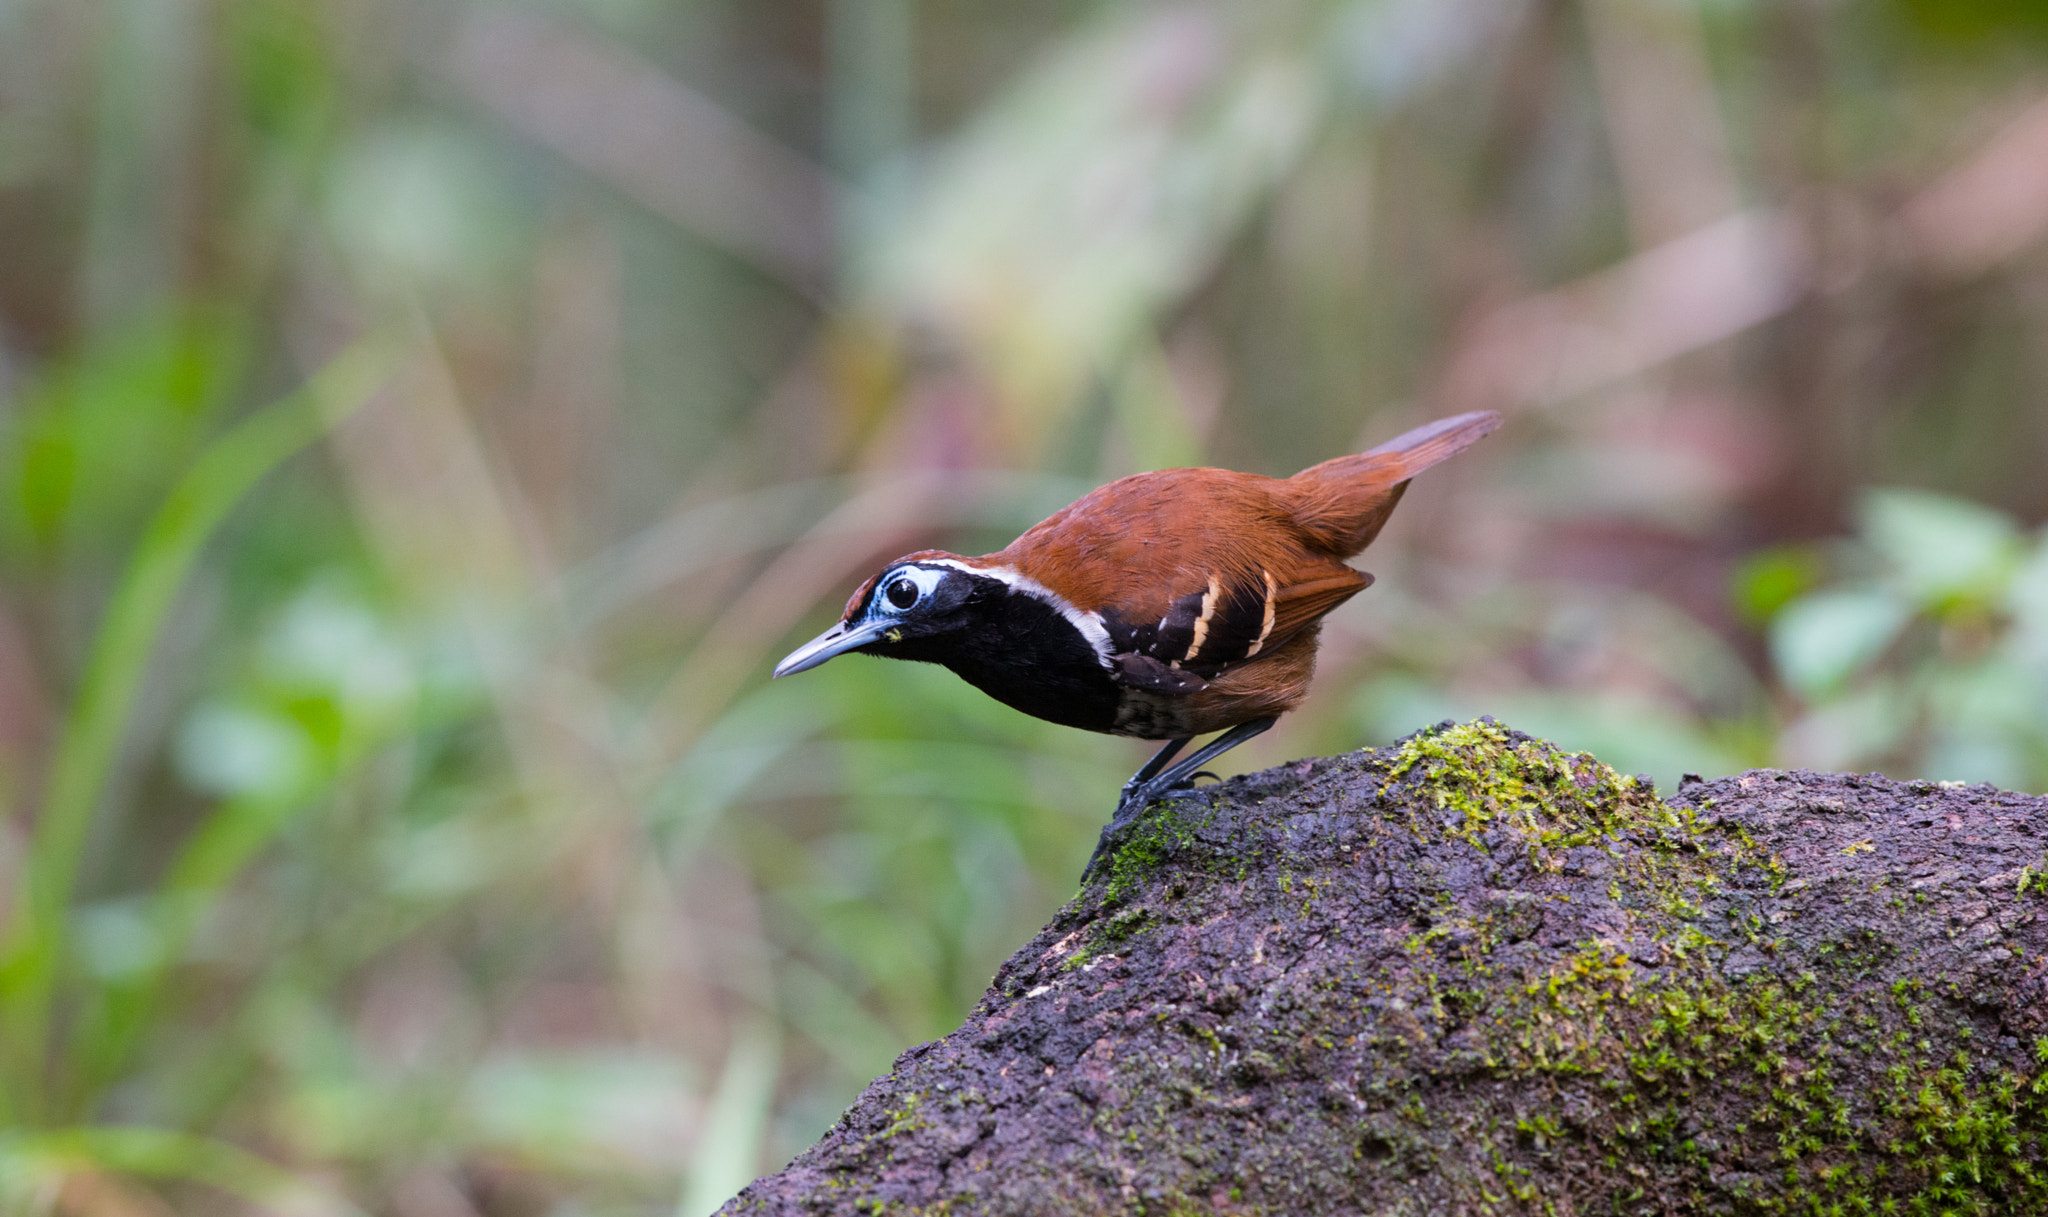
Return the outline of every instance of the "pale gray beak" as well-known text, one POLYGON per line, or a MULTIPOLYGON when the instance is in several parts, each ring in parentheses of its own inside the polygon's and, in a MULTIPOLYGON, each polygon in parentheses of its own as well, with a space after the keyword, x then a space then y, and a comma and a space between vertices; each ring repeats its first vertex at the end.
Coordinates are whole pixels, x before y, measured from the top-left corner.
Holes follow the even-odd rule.
POLYGON ((890 626, 885 622, 870 622, 852 625, 838 624, 786 656, 773 670, 772 677, 780 677, 812 669, 843 653, 871 643, 881 637, 890 626))

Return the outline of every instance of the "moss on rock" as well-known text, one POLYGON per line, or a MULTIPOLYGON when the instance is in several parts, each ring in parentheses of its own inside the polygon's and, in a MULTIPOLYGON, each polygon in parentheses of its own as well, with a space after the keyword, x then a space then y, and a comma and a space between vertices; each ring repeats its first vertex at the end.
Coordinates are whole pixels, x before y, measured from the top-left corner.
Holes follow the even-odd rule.
POLYGON ((2048 899, 2048 798, 1839 775, 1757 771, 1659 797, 1649 784, 1484 720, 1422 733, 1394 747, 1258 773, 1149 810, 1042 934, 1007 963, 965 1027, 905 1054, 814 1149, 736 1198, 726 1212, 1159 1213, 2048 1213, 2048 899))

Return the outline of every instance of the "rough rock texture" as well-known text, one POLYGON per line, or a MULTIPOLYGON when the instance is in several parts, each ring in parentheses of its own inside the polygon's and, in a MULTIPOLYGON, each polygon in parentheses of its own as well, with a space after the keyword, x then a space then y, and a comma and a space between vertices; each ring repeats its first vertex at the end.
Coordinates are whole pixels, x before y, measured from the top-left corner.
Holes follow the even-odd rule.
POLYGON ((1395 747, 1257 773, 1151 810, 1050 926, 1003 967, 965 1027, 905 1053, 812 1150, 728 1204, 725 1213, 2048 1213, 2048 798, 1871 777, 1768 771, 1684 786, 1667 802, 1642 782, 1485 721, 1421 734, 1395 747))

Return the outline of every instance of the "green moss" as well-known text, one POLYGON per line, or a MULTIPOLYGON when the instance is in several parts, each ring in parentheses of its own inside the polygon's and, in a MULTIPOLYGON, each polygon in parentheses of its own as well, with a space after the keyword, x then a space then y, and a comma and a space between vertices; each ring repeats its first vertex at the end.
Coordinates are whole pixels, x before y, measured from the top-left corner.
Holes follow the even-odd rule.
POLYGON ((1137 889, 1170 857, 1194 844, 1198 830, 1210 822, 1211 816, 1205 815, 1199 820, 1192 819, 1193 804, 1171 803, 1139 818, 1111 856, 1106 901, 1115 903, 1137 889))
POLYGON ((1184 1022, 1180 1025, 1194 1038, 1200 1042, 1219 1059, 1227 1055, 1227 1048, 1215 1031, 1205 1025, 1189 1022, 1184 1022))
POLYGON ((1113 916, 1104 924, 1100 932, 1099 942, 1111 946, 1121 945, 1140 933, 1155 920, 1155 914, 1148 908, 1125 909, 1113 916))
POLYGON ((924 1097, 921 1092, 913 1091, 904 1095, 899 1103, 888 1110, 889 1124, 871 1139, 878 1142, 932 1127, 932 1122, 921 1113, 924 1097))
MULTIPOLYGON (((1398 749, 1389 768, 1390 781, 1414 784, 1441 815, 1410 812, 1407 826, 1422 840, 1458 840, 1488 855, 1498 848, 1523 848, 1533 869, 1550 875, 1561 872, 1570 850, 1592 847, 1615 861, 1616 877, 1607 887, 1611 899, 1627 908, 1645 907, 1682 922, 1701 917, 1708 897, 1743 868, 1758 868, 1776 886, 1783 883, 1784 867, 1738 828, 1707 827, 1692 807, 1666 805, 1647 784, 1621 774, 1587 754, 1567 754, 1540 740, 1520 739, 1488 719, 1410 738, 1398 749)), ((1687 952, 1716 942, 1702 931, 1659 926, 1687 952)))
MULTIPOLYGON (((1494 1022, 1508 1031, 1496 1044, 1504 1061, 1524 1072, 1595 1077, 1618 1101, 1615 1111, 1641 1108, 1644 1114, 1578 1130, 1623 1162, 1649 1145, 1667 1160, 1706 1162, 1698 1146, 1680 1134, 1683 1098, 1707 1083, 1749 1095, 1751 1110, 1738 1129, 1769 1133, 1772 1161, 1789 1186, 1759 1212, 1852 1211, 1868 1180, 1833 1159, 1861 1147, 1879 1151, 1894 1194, 1904 1193, 1901 1214, 2048 1211, 2048 1182, 2036 1169, 2048 1128, 2048 1069, 2031 1074, 1972 1069, 1967 1054, 1932 1063, 1910 1029, 1919 1022, 1920 987, 1902 983, 1882 1016, 1861 1012, 1853 1020, 1799 995, 1812 986, 1761 979, 1730 985, 1709 970, 1679 970, 1675 982, 1648 983, 1625 955, 1588 943, 1522 988, 1519 1005, 1494 1022), (1837 1063, 1850 1051, 1885 1064, 1886 1085, 1878 1094, 1844 1080, 1837 1063), (1874 1025, 1898 1028, 1891 1037, 1868 1035, 1874 1025)), ((1517 1135, 1554 1143, 1567 1132, 1546 1118, 1517 1121, 1517 1135)), ((2048 1064, 2048 1037, 2041 1038, 2038 1055, 2048 1064)))
POLYGON ((1585 754, 1567 755, 1540 741, 1515 742, 1506 729, 1482 719, 1406 740, 1395 754, 1388 776, 1396 782, 1413 774, 1425 781, 1437 808, 1447 814, 1435 825, 1412 824, 1425 839, 1442 835, 1462 840, 1485 852, 1490 849, 1485 831, 1498 820, 1523 840, 1538 869, 1555 871, 1555 854, 1572 847, 1595 844, 1612 850, 1612 838, 1637 829, 1674 826, 1677 821, 1647 788, 1585 754))
MULTIPOLYGON (((1758 1213, 1975 1213, 2048 1211, 2048 1179, 2037 1169, 2048 1134, 2048 1068, 2029 1074, 1972 1068, 1967 1052, 1936 1060, 1923 1030, 1927 997, 1917 978, 1893 981, 1889 1000, 1862 1008, 1823 991, 1816 971, 1730 983, 1709 963, 1720 942, 1696 926, 1729 876, 1757 866, 1774 892, 1787 880, 1783 863, 1740 833, 1703 829, 1685 807, 1672 807, 1587 756, 1567 756, 1481 720, 1410 740, 1397 753, 1390 777, 1415 781, 1441 817, 1411 814, 1408 825, 1424 840, 1461 840, 1483 852, 1521 845, 1538 871, 1555 872, 1568 848, 1593 845, 1619 863, 1609 896, 1670 953, 1651 974, 1610 942, 1586 942, 1489 1009, 1486 1059, 1525 1073, 1587 1077, 1615 1099, 1612 1119, 1570 1131, 1546 1117, 1525 1117, 1512 1126, 1526 1147, 1580 1136, 1617 1163, 1643 1158, 1705 1165, 1704 1151, 1685 1134, 1680 1099, 1704 1084, 1733 1089, 1752 1105, 1740 1131, 1769 1136, 1767 1153, 1783 1184, 1752 1204, 1758 1213), (1873 1148, 1896 1203, 1878 1210, 1865 1200, 1872 1163, 1866 1155, 1850 1167, 1841 1155, 1873 1148), (1849 1081, 1848 1052, 1877 1062, 1887 1083, 1876 1093, 1849 1081), (1617 850, 1622 837, 1647 848, 1617 850)), ((1821 944, 1815 960, 1852 984, 1892 960, 1891 943, 1867 931, 1821 944)), ((1446 954, 1459 920, 1452 913, 1404 942, 1411 956, 1446 954)), ((1717 915, 1742 940, 1776 950, 1760 916, 1729 903, 1717 915)), ((2020 871, 2017 894, 2048 893, 2048 865, 2020 871)), ((1869 842, 1856 842, 1842 852, 1867 852, 1869 842)), ((1425 970, 1423 989, 1439 982, 1425 970)))
POLYGON ((2016 886, 2016 897, 2026 898, 2030 893, 2043 897, 2048 897, 2048 858, 2041 862, 2021 868, 2016 886))
MULTIPOLYGON (((1075 949, 1056 965, 1074 971, 1112 951, 1134 962, 1130 974, 1100 969, 1075 983, 1102 995, 1144 976, 1145 936, 1206 933, 1210 919, 1236 914, 1244 975, 1207 973, 1108 1031, 1109 1092, 1144 1099, 1090 1111, 1092 1128, 1158 1187, 1132 1202, 1144 1214, 1244 1211, 1217 1198, 1242 1161, 1273 1143, 1248 1134, 1268 1102, 1291 1114, 1288 1157, 1438 1194, 1470 1197, 1472 1212, 1558 1212, 1559 1179, 1598 1179, 1616 1213, 1656 1196, 1683 1211, 1799 1214, 2048 1212, 2048 1035, 2015 1067, 1951 981, 1917 965, 1912 945, 1867 928, 1862 912, 1815 926, 1785 918, 1848 900, 1881 920, 1887 901, 1918 917, 1904 893, 1876 884, 1798 877, 1739 825, 1661 801, 1647 784, 1482 720, 1417 737, 1359 762, 1385 782, 1357 781, 1360 803, 1274 832, 1245 809, 1189 801, 1158 807, 1130 828, 1075 908, 1075 949), (1284 839, 1303 852, 1252 862, 1284 839), (1551 936, 1562 923, 1577 940, 1561 950, 1551 936), (1355 936, 1359 951, 1316 951, 1355 936), (1284 967, 1286 980, 1258 981, 1268 967, 1284 967)), ((874 1142, 954 1119, 913 1094, 892 1110, 874 1142)), ((1283 1171, 1251 1189, 1276 1212, 1291 1211, 1283 1171)), ((2048 860, 2019 872, 2021 899, 2048 894, 2048 860)), ((1827 853, 1863 856, 1871 841, 1842 838, 1827 853)))
MULTIPOLYGON (((1471 1022, 1488 1033, 1478 1058, 1486 1067, 1591 1082, 1614 1100, 1605 1117, 1569 1129, 1546 1116, 1522 1117, 1513 1126, 1522 1150, 1577 1139, 1616 1164, 1649 1159, 1707 1167, 1708 1156, 1685 1132, 1687 1097, 1704 1084, 1732 1090, 1750 1105, 1738 1134, 1766 1138, 1762 1157, 1779 1185, 1760 1189, 1749 1212, 1971 1214, 2048 1211, 2048 1181, 2036 1165, 2048 1147, 2048 1068, 2030 1073, 1974 1068, 1961 1050, 1938 1060, 1925 1030, 1928 997, 1920 980, 1898 979, 1884 1002, 1858 999, 1859 982, 1893 961, 1893 945, 1867 930, 1819 945, 1813 962, 1842 978, 1824 987, 1816 970, 1729 981, 1711 964, 1722 944, 1701 923, 1728 926, 1737 940, 1777 952, 1763 917, 1720 897, 1744 868, 1756 868, 1773 893, 1784 888, 1786 867, 1738 829, 1711 828, 1589 757, 1566 755, 1482 721, 1411 739, 1396 754, 1388 774, 1414 784, 1426 810, 1409 814, 1408 826, 1421 840, 1459 840, 1484 853, 1520 847, 1538 872, 1557 873, 1567 850, 1588 845, 1613 859, 1617 874, 1607 894, 1628 912, 1633 933, 1663 946, 1660 967, 1647 971, 1612 941, 1587 941, 1515 989, 1479 991, 1493 1003, 1471 1022), (1873 1173, 1882 1171, 1893 1206, 1881 1210, 1865 1201, 1873 1173), (1886 1081, 1874 1094, 1860 1078, 1874 1059, 1886 1081)), ((1476 934, 1474 955, 1488 950, 1487 919, 1447 906, 1405 942, 1424 993, 1443 992, 1440 973, 1424 964, 1458 964, 1460 933, 1476 934)), ((2021 872, 2019 895, 2048 892, 2048 864, 2021 872)), ((1968 1044, 1968 1026, 1954 1029, 1952 1043, 1968 1044)), ((2048 1036, 2038 1050, 2048 1066, 2048 1036)))
POLYGON ((1156 913, 1149 907, 1124 908, 1107 918, 1096 922, 1087 941, 1079 945, 1061 964, 1062 971, 1076 971, 1100 955, 1117 952, 1158 921, 1156 913))
MULTIPOLYGON (((1695 882, 1714 881, 1714 867, 1700 862, 1676 864, 1713 851, 1741 863, 1763 866, 1770 861, 1740 830, 1705 829, 1691 807, 1673 807, 1658 799, 1653 787, 1619 773, 1587 754, 1567 754, 1542 741, 1516 738, 1506 729, 1487 719, 1409 738, 1398 749, 1389 768, 1389 779, 1417 782, 1443 815, 1433 821, 1411 814, 1409 825, 1422 839, 1458 839, 1487 854, 1503 844, 1520 844, 1537 870, 1557 874, 1569 849, 1592 846, 1617 859, 1646 853, 1666 870, 1682 870, 1695 882), (1622 849, 1624 840, 1645 849, 1622 849)), ((1683 898, 1667 892, 1666 900, 1683 898)))
POLYGON ((956 1212, 972 1209, 974 1198, 970 1195, 962 1195, 941 1200, 929 1205, 914 1205, 890 1204, 878 1198, 868 1197, 853 1201, 853 1211, 857 1213, 870 1214, 874 1217, 949 1217, 956 1212), (956 1209, 955 1204, 956 1199, 963 1208, 956 1209))

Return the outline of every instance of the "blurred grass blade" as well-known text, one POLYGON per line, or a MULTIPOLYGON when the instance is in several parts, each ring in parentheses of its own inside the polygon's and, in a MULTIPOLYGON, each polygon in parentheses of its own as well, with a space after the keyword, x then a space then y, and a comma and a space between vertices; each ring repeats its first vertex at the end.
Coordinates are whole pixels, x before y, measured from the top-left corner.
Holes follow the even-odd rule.
POLYGON ((795 543, 836 517, 835 529, 855 544, 888 526, 863 513, 835 517, 832 513, 864 493, 917 503, 916 520, 925 528, 1023 529, 1095 487, 1092 481, 1055 475, 996 470, 892 472, 883 487, 855 477, 820 478, 773 486, 694 507, 622 541, 567 573, 562 582, 578 629, 588 631, 637 600, 681 582, 718 563, 795 543))
POLYGON ((35 1190, 83 1169, 195 1182, 252 1202, 270 1213, 328 1217, 359 1217, 360 1211, 339 1196, 317 1189, 300 1177, 224 1142, 174 1131, 140 1127, 101 1126, 66 1129, 26 1136, 0 1137, 0 1205, 12 1201, 11 1189, 35 1190))
POLYGON ((63 1110, 87 1113, 96 1094, 116 1079, 155 1013, 166 981, 184 956, 191 936, 242 869, 318 792, 294 792, 297 797, 233 799, 221 804, 181 847, 152 901, 149 915, 150 949, 148 964, 132 975, 112 979, 87 997, 75 1022, 79 1030, 68 1048, 73 1061, 59 1100, 68 1104, 63 1110))
POLYGON ((676 1217, 707 1217, 753 1180, 759 1168, 760 1150, 771 1109, 779 1067, 780 1043, 778 1029, 767 1018, 756 1017, 740 1025, 704 1120, 676 1217))
POLYGON ((809 295, 829 281, 828 216, 839 187, 819 167, 621 45, 581 32, 565 21, 512 7, 476 6, 465 14, 451 48, 431 61, 456 87, 525 135, 550 148, 649 208, 789 282, 809 295))
POLYGON ((1302 47, 1274 38, 1263 21, 1222 6, 1105 6, 1091 28, 1064 42, 925 160, 901 204, 851 252, 853 292, 863 307, 929 329, 928 338, 958 351, 989 380, 997 408, 991 419, 1010 452, 1037 455, 1078 416, 1092 384, 1111 373, 1211 268, 1296 166, 1329 109, 1329 81, 1302 47))
POLYGON ((42 1069, 65 912, 70 901, 84 844, 161 627, 204 544, 234 507, 261 478, 362 404, 382 380, 389 358, 378 345, 365 343, 340 356, 298 391, 241 422, 207 447, 177 484, 145 530, 95 636, 84 674, 65 720, 0 957, 0 1039, 5 1048, 5 1085, 0 1087, 0 1120, 15 1122, 33 1116, 46 1082, 42 1069))
POLYGON ((849 988, 824 972, 792 956, 781 967, 786 1009, 794 1030, 801 1032, 821 1049, 856 1087, 889 1069, 891 1061, 902 1049, 904 1038, 900 1031, 872 1013, 849 988))

